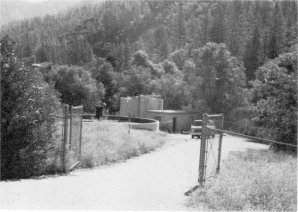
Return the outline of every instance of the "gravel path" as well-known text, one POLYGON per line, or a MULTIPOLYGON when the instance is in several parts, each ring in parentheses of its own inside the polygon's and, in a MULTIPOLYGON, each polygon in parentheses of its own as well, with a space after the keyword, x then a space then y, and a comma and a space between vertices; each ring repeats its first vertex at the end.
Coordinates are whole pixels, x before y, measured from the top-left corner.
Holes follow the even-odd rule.
MULTIPOLYGON (((195 139, 190 139, 190 135, 170 135, 182 137, 180 141, 175 143, 169 143, 164 147, 152 153, 141 156, 124 162, 102 167, 75 171, 66 176, 50 176, 43 179, 35 180, 33 179, 10 182, 0 182, 0 209, 55 209, 64 210, 68 209, 119 210, 187 210, 185 204, 186 198, 183 193, 197 184, 199 153, 199 140, 195 139)), ((225 159, 230 151, 242 151, 249 148, 254 149, 263 149, 268 147, 260 144, 246 142, 241 138, 226 135, 223 141, 223 159, 225 159)))

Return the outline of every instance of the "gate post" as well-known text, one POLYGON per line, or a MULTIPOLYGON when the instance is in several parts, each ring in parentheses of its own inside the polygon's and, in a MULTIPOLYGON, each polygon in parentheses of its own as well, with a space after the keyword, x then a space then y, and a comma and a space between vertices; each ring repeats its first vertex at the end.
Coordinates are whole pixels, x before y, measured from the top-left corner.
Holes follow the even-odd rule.
POLYGON ((70 105, 70 111, 69 109, 70 113, 71 114, 68 114, 70 118, 70 126, 69 141, 69 150, 71 150, 72 140, 72 121, 73 123, 72 117, 73 111, 73 107, 74 106, 70 105))
MULTIPOLYGON (((216 172, 218 174, 220 170, 221 154, 222 144, 223 132, 220 132, 219 142, 218 149, 218 162, 216 172)), ((224 120, 224 114, 222 114, 222 117, 221 130, 223 130, 224 120)))
POLYGON ((177 119, 175 116, 173 119, 173 130, 172 128, 174 134, 175 132, 176 134, 176 131, 177 119))
POLYGON ((62 147, 62 164, 63 172, 66 173, 66 147, 68 136, 68 111, 69 113, 68 105, 64 105, 64 112, 63 110, 64 114, 64 135, 62 147))
POLYGON ((206 169, 205 171, 206 165, 205 165, 206 147, 206 138, 207 128, 208 116, 206 113, 204 114, 203 115, 202 131, 201 138, 200 153, 199 170, 199 177, 198 181, 201 187, 202 186, 203 186, 205 179, 204 180, 205 173, 206 169))
POLYGON ((83 106, 81 111, 80 118, 80 130, 79 145, 79 152, 80 162, 81 160, 82 146, 82 136, 83 122, 83 106))

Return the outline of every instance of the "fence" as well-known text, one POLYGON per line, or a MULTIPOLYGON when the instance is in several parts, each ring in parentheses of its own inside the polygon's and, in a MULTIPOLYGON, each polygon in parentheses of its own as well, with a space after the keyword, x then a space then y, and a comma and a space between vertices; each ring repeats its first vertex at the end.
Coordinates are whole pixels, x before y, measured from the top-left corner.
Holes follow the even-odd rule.
POLYGON ((201 186, 203 186, 205 182, 208 178, 213 177, 220 172, 221 157, 222 145, 223 134, 225 133, 242 137, 254 140, 256 140, 268 143, 275 143, 291 147, 297 148, 297 145, 279 142, 269 139, 246 135, 230 131, 224 129, 224 115, 220 114, 212 115, 204 114, 203 117, 202 132, 200 148, 199 170, 198 185, 193 188, 185 193, 185 195, 188 195, 201 186), (220 136, 215 136, 217 134, 220 136), (216 150, 216 146, 217 148, 217 153, 216 150))
POLYGON ((222 114, 212 115, 204 114, 203 117, 202 131, 201 140, 200 152, 199 169, 199 177, 198 181, 201 187, 207 179, 214 176, 219 173, 220 167, 221 154, 222 142, 223 133, 219 133, 219 137, 215 136, 216 133, 214 131, 215 128, 223 129, 224 115, 222 114), (216 150, 216 146, 217 148, 217 153, 216 150))
POLYGON ((55 133, 55 137, 58 143, 57 148, 59 153, 60 162, 62 170, 65 173, 74 169, 79 164, 81 159, 82 137, 82 122, 83 106, 73 107, 69 107, 68 105, 64 105, 63 108, 62 116, 55 116, 56 120, 57 131, 55 133))

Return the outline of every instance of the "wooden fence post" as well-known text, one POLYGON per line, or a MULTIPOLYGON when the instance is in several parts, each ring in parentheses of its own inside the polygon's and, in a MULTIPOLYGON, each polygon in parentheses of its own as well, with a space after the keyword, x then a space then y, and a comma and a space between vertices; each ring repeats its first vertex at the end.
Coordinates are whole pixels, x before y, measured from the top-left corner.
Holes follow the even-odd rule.
POLYGON ((203 121, 202 126, 201 139, 200 152, 199 169, 199 177, 198 181, 201 187, 202 186, 203 186, 205 179, 204 180, 205 173, 206 169, 205 171, 206 165, 205 166, 206 148, 206 134, 208 129, 207 128, 208 116, 205 112, 205 114, 203 114, 203 121))

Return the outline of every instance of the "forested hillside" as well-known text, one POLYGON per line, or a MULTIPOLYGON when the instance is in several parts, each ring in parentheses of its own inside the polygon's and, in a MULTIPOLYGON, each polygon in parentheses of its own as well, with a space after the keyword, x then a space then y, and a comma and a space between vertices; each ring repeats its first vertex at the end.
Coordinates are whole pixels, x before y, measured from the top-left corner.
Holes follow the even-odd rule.
POLYGON ((189 57, 192 50, 203 46, 208 42, 225 43, 231 54, 244 61, 248 80, 253 79, 256 68, 267 60, 277 57, 281 53, 286 52, 296 40, 297 27, 296 23, 297 11, 297 5, 295 1, 235 1, 231 2, 219 1, 204 2, 196 1, 189 2, 185 1, 108 1, 95 4, 90 3, 78 8, 73 8, 64 13, 53 16, 46 16, 42 18, 35 18, 10 25, 2 30, 12 36, 17 43, 17 55, 22 58, 32 56, 36 62, 50 61, 59 64, 84 64, 91 61, 95 56, 105 58, 111 61, 115 70, 121 72, 126 69, 129 58, 137 50, 144 50, 155 64, 169 58, 170 54, 176 50, 185 49, 189 57))
POLYGON ((9 23, 10 22, 15 21, 19 21, 27 18, 31 18, 37 16, 41 16, 45 14, 54 14, 73 5, 77 4, 83 0, 46 0, 39 2, 31 2, 24 0, 1 0, 0 3, 0 11, 1 9, 0 18, 0 27, 9 23))
POLYGON ((24 64, 43 63, 42 73, 45 81, 59 92, 61 102, 74 105, 83 104, 87 112, 92 112, 96 103, 105 102, 111 114, 119 111, 119 97, 137 94, 159 94, 164 100, 164 109, 181 109, 213 113, 225 113, 226 120, 235 123, 238 130, 248 134, 283 139, 283 134, 287 132, 293 135, 287 142, 293 142, 297 134, 295 121, 287 122, 285 129, 278 131, 281 122, 276 121, 285 117, 296 119, 297 98, 296 94, 297 60, 295 54, 297 39, 297 1, 291 1, 151 1, 147 0, 135 1, 114 1, 87 3, 78 7, 69 8, 66 12, 12 23, 2 29, 1 38, 7 33, 15 42, 15 54, 24 64), (270 86, 277 87, 287 82, 289 87, 283 91, 290 97, 278 99, 270 86), (279 108, 271 107, 274 102, 278 102, 279 108), (272 119, 267 115, 275 113, 276 117, 272 119), (271 69, 273 65, 277 71, 273 73, 271 69), (282 75, 282 82, 278 75, 282 75))

